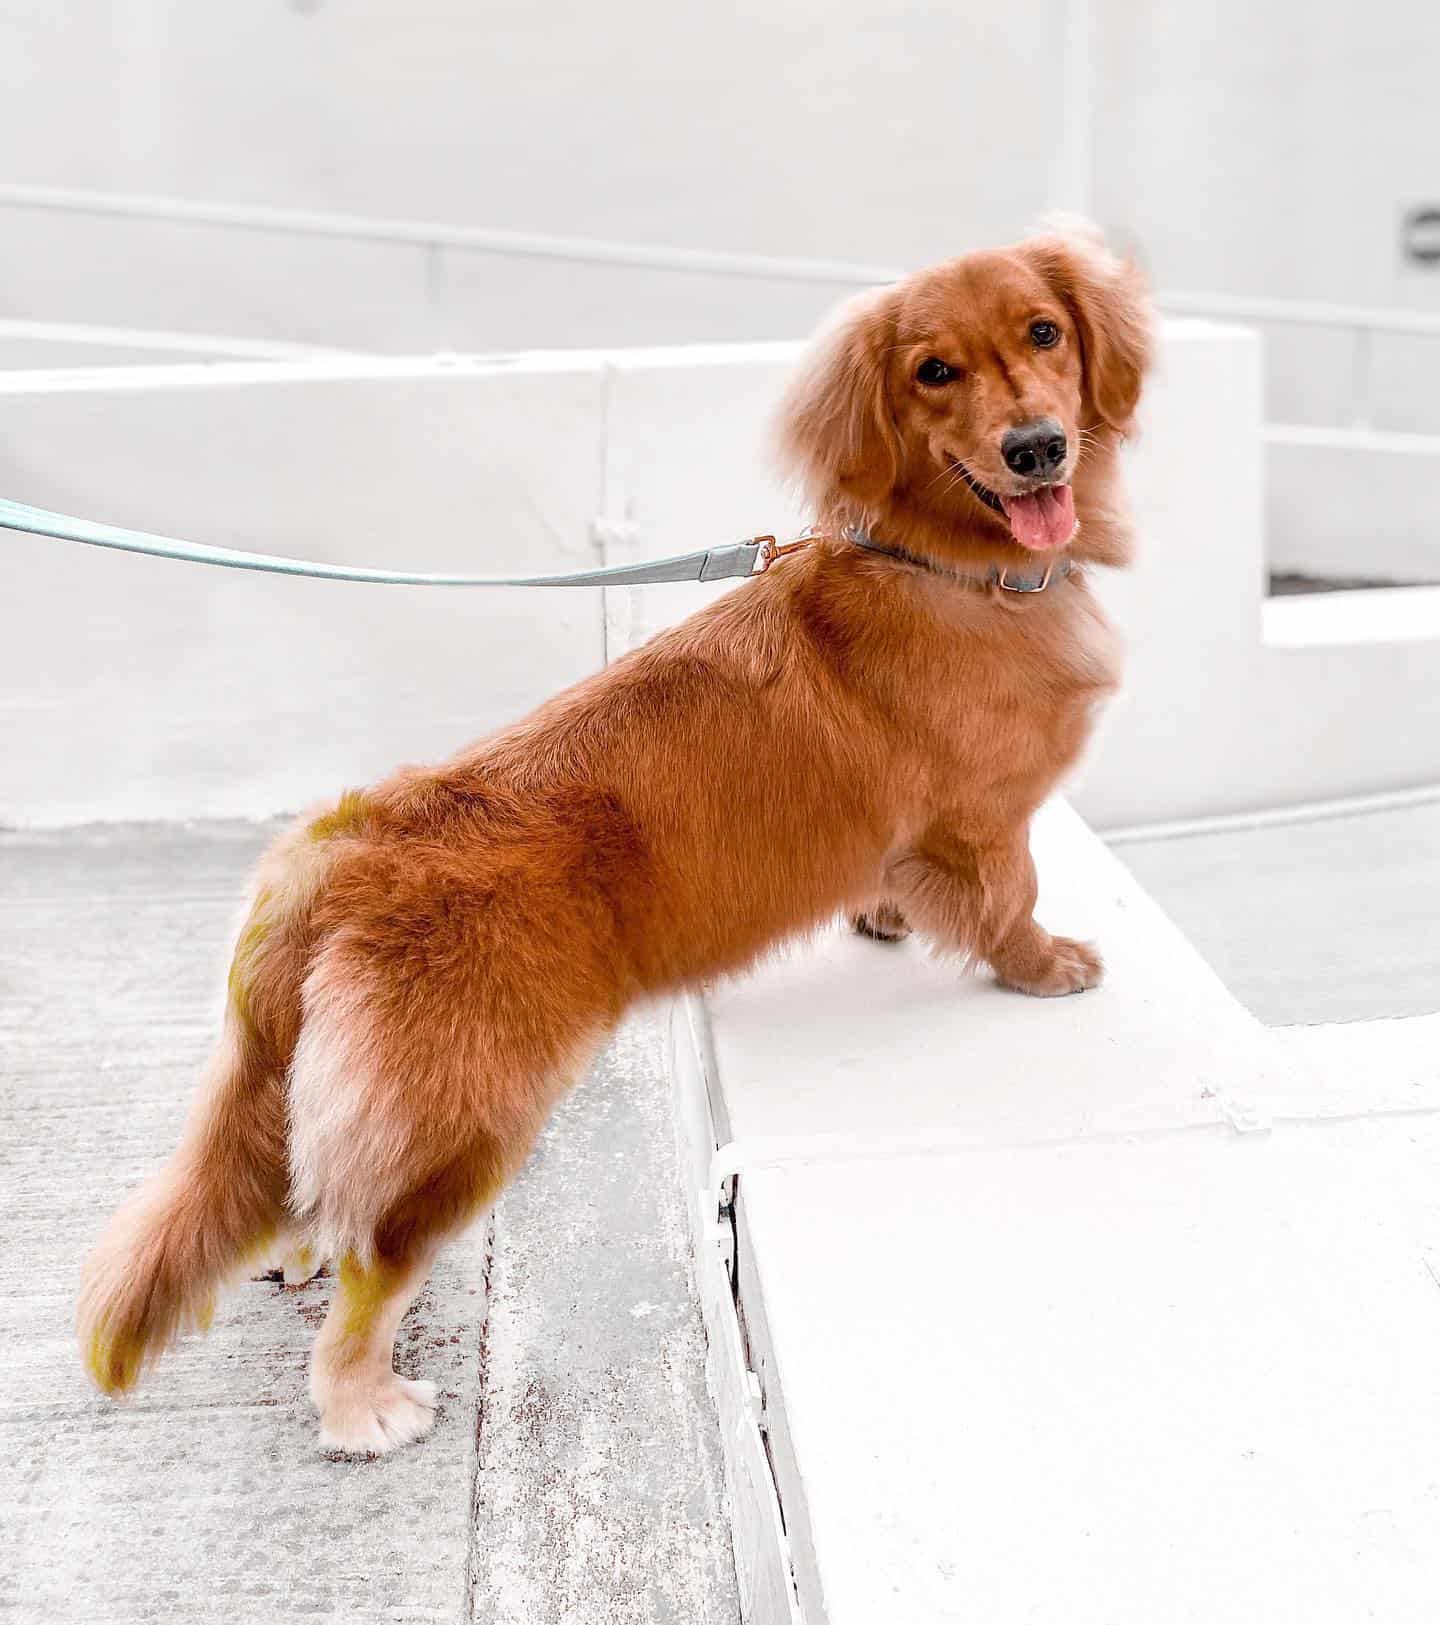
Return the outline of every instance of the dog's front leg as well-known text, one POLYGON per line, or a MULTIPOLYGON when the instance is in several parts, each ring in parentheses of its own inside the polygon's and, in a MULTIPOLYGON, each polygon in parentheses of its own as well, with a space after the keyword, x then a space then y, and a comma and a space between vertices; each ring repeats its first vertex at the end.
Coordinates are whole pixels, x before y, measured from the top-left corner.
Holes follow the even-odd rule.
POLYGON ((1055 996, 1097 987, 1103 976, 1102 962, 1093 945, 1048 933, 1032 916, 1038 887, 1025 829, 1010 837, 980 845, 937 833, 891 863, 887 872, 887 891, 909 922, 940 945, 988 962, 1003 985, 1034 996, 1055 996))

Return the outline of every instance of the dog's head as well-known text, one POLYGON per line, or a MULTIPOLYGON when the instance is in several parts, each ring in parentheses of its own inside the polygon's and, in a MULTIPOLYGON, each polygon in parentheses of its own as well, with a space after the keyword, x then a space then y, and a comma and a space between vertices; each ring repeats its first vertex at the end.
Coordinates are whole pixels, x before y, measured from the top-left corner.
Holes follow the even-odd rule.
POLYGON ((1007 250, 976 253, 935 267, 851 302, 806 358, 781 411, 782 454, 801 475, 821 521, 883 523, 891 516, 1048 553, 1067 546, 1077 529, 1072 483, 1085 463, 1109 454, 1134 417, 1149 356, 1150 320, 1143 279, 1133 265, 1113 258, 1093 235, 1069 232, 1033 238, 1007 250))

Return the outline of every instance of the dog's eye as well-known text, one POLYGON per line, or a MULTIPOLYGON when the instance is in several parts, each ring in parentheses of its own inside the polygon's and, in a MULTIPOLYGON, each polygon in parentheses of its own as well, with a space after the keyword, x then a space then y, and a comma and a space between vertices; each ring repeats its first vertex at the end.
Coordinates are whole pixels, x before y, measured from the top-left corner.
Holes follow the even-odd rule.
POLYGON ((1034 344, 1040 348, 1051 348, 1057 343, 1060 336, 1060 330, 1054 322, 1043 320, 1033 322, 1030 328, 1030 336, 1034 344))
POLYGON ((942 385, 951 381, 957 376, 956 370, 940 359, 932 357, 923 361, 916 370, 916 378, 920 383, 932 386, 942 385))

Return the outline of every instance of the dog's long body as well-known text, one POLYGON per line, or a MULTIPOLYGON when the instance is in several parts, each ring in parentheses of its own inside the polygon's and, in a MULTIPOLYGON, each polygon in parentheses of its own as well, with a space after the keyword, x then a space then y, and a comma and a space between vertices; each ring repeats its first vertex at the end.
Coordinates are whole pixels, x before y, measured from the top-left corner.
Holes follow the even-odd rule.
POLYGON ((124 1390, 181 1326, 203 1322, 218 1284, 274 1235, 292 1230, 339 1263, 339 1292, 317 1346, 311 1384, 329 1447, 377 1453, 426 1430, 434 1395, 391 1370, 394 1330, 441 1242, 483 1209, 527 1153, 549 1109, 632 1002, 742 967, 775 943, 845 911, 919 929, 942 948, 988 963, 1006 984, 1037 995, 1076 991, 1099 980, 1095 953, 1036 924, 1028 819, 1082 746, 1095 705, 1117 682, 1117 653, 1085 579, 1085 563, 1122 563, 1129 547, 1114 458, 1145 368, 1145 316, 1134 274, 1093 247, 1051 238, 944 266, 868 300, 822 342, 785 405, 781 429, 828 534, 506 731, 434 769, 407 769, 301 823, 266 856, 233 962, 223 1040, 175 1161, 117 1217, 86 1272, 79 1323, 92 1374, 111 1393, 124 1390), (996 449, 1018 422, 1060 423, 1066 463, 1008 477, 996 449), (1037 549, 1075 566, 1043 591, 1015 595, 985 581, 990 565, 1032 568, 1037 549), (845 537, 849 524, 865 525, 870 548, 845 537))

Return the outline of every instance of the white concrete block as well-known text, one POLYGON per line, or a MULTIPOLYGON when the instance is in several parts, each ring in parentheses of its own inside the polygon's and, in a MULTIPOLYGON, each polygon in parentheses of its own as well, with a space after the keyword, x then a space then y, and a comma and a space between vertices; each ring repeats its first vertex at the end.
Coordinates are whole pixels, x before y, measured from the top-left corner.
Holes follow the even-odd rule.
POLYGON ((807 1618, 834 1624, 1067 1621, 1069 1625, 1212 1624, 1217 1618, 1347 1625, 1371 1615, 1399 1625, 1428 1625, 1440 1608, 1434 1463, 1440 1448, 1440 1401, 1432 1375, 1440 1338, 1440 1295, 1420 1256, 1435 1223, 1406 1199, 1440 1149, 1433 1124, 1289 1130, 1256 1140, 1176 1137, 762 1170, 741 1177, 753 1247, 751 1289, 763 1295, 814 1547, 814 1570, 800 1577, 807 1618))
MULTIPOLYGON (((408 761, 437 757, 517 715, 603 661, 601 606, 593 590, 464 590, 351 586, 217 570, 6 534, 9 589, 0 608, 5 762, 0 820, 41 824, 103 819, 265 815, 295 807, 408 761)), ((234 373, 224 368, 157 369, 138 390, 101 380, 88 390, 23 394, 0 389, 0 489, 36 504, 204 542, 327 559, 482 571, 564 571, 594 564, 589 525, 601 502, 601 380, 597 368, 326 378, 298 369, 260 367, 234 373)))
POLYGON ((1341 579, 1432 583, 1440 580, 1440 486, 1430 475, 1433 459, 1376 450, 1347 450, 1342 453, 1326 447, 1271 445, 1266 452, 1266 519, 1270 568, 1341 579))

